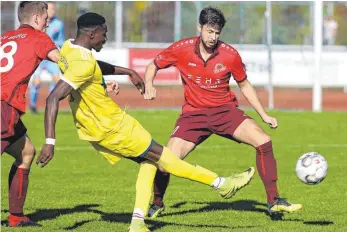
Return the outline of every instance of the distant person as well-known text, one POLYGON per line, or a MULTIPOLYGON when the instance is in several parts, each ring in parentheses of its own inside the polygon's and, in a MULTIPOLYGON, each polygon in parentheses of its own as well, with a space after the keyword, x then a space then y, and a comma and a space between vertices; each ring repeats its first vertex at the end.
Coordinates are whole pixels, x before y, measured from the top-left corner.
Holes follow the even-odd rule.
POLYGON ((326 45, 335 45, 336 39, 337 34, 338 24, 333 18, 332 16, 329 16, 324 20, 323 25, 323 44, 326 45))
MULTIPOLYGON (((61 73, 59 68, 57 64, 47 60, 42 62, 35 72, 33 76, 33 80, 32 85, 30 89, 30 109, 32 113, 37 114, 37 106, 36 106, 41 79, 43 71, 47 72, 52 76, 52 80, 51 84, 49 88, 49 93, 55 86, 55 85, 59 80, 61 73)), ((48 11, 47 9, 48 17, 48 27, 46 30, 46 32, 53 41, 58 48, 62 47, 65 40, 64 35, 64 23, 59 19, 55 16, 56 12, 56 4, 53 2, 48 2, 48 11)))

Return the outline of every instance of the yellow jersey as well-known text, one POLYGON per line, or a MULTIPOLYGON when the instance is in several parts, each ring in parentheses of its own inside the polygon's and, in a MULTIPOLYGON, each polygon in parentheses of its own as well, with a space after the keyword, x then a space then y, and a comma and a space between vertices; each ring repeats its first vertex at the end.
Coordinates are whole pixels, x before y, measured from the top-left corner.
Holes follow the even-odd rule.
POLYGON ((81 46, 75 45, 68 39, 63 45, 60 51, 61 57, 58 64, 62 72, 61 80, 65 81, 68 84, 74 89, 69 96, 69 102, 80 139, 90 141, 99 141, 103 139, 108 135, 117 131, 124 117, 125 112, 109 97, 106 91, 106 84, 99 66, 91 51, 81 46))

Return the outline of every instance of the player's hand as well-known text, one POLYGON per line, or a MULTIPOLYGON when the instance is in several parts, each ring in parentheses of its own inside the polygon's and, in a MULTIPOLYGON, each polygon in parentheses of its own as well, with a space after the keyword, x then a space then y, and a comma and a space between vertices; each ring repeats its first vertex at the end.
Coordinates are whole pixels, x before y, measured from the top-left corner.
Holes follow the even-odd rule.
POLYGON ((156 98, 156 90, 152 84, 146 84, 145 92, 144 97, 144 99, 148 100, 152 100, 156 98))
POLYGON ((137 89, 140 91, 141 95, 145 93, 145 84, 143 79, 139 76, 137 72, 134 71, 129 77, 130 77, 130 79, 137 89))
POLYGON ((41 164, 41 167, 43 167, 47 165, 49 161, 53 158, 54 154, 54 145, 48 144, 44 144, 42 148, 39 157, 37 159, 36 164, 41 164))
POLYGON ((262 118, 264 122, 270 125, 270 128, 274 129, 278 127, 277 119, 268 115, 267 115, 262 118))
POLYGON ((106 91, 108 92, 112 92, 116 94, 116 95, 118 94, 120 90, 119 85, 117 82, 112 80, 113 81, 107 81, 106 84, 106 91))

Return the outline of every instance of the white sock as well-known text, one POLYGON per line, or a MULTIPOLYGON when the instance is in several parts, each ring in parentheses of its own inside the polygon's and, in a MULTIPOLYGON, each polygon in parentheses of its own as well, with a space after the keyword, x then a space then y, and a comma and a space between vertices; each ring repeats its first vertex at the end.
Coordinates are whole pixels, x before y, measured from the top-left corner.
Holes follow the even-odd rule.
POLYGON ((135 208, 132 215, 132 220, 140 220, 144 221, 144 214, 143 210, 139 209, 140 208, 135 208))
POLYGON ((215 189, 219 189, 224 183, 225 182, 225 178, 223 177, 217 177, 213 182, 211 186, 215 188, 215 189))

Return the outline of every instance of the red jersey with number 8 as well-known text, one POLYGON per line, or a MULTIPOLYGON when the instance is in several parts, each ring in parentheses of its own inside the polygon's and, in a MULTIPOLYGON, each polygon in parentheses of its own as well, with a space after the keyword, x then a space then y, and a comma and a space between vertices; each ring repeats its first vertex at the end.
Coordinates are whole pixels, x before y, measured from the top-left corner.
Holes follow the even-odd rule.
POLYGON ((5 101, 12 106, 25 113, 25 108, 26 102, 25 95, 30 78, 42 60, 46 59, 49 52, 57 48, 54 43, 46 33, 36 30, 28 25, 23 25, 16 30, 7 32, 1 36, 0 49, 0 53, 1 65, 0 69, 1 75, 1 101, 5 101))

